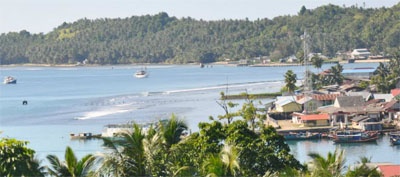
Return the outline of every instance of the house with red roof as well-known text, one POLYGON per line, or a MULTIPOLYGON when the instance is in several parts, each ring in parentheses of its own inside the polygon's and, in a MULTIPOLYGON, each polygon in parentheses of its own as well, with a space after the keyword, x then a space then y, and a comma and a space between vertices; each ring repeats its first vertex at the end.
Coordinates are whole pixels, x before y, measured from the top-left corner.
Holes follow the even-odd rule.
POLYGON ((396 177, 400 176, 400 165, 395 165, 389 164, 391 165, 377 165, 378 168, 376 169, 381 172, 382 176, 383 177, 396 177))
POLYGON ((395 97, 398 97, 396 96, 400 95, 400 88, 396 88, 391 90, 391 94, 395 97))
POLYGON ((293 113, 293 119, 297 119, 291 121, 296 122, 303 125, 305 127, 325 126, 329 126, 330 124, 330 118, 329 114, 305 114, 293 113))

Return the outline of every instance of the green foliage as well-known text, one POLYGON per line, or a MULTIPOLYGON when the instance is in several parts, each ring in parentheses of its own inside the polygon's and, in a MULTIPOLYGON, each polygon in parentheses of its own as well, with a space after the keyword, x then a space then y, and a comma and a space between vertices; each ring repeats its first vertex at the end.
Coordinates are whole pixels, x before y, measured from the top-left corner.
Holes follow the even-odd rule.
POLYGON ((394 56, 392 57, 388 63, 380 63, 371 79, 371 85, 375 85, 378 92, 386 93, 390 93, 390 90, 396 88, 396 84, 400 81, 400 52, 396 52, 394 56))
POLYGON ((312 63, 312 64, 315 68, 319 69, 321 68, 323 63, 323 59, 316 54, 315 53, 311 59, 312 63))
POLYGON ((89 154, 84 156, 83 158, 79 160, 75 155, 74 151, 68 146, 67 147, 65 151, 65 161, 61 161, 57 156, 51 154, 47 156, 47 158, 50 163, 50 167, 47 167, 48 174, 51 176, 62 177, 75 177, 86 176, 90 173, 93 163, 95 159, 94 159, 93 155, 89 154))
POLYGON ((347 177, 358 177, 362 176, 369 177, 375 177, 382 176, 382 174, 378 171, 377 167, 373 168, 368 166, 367 163, 371 163, 370 158, 364 157, 360 157, 360 161, 356 164, 354 168, 347 171, 346 176, 347 177))
POLYGON ((320 154, 314 153, 309 153, 309 155, 313 160, 311 166, 311 176, 320 177, 320 176, 331 177, 337 177, 341 176, 344 171, 345 165, 345 159, 344 150, 341 150, 337 148, 334 153, 329 152, 326 158, 322 157, 320 154))
POLYGON ((327 5, 312 9, 301 8, 298 15, 290 16, 280 16, 273 19, 241 20, 224 20, 212 21, 196 20, 189 17, 178 19, 163 12, 155 15, 134 16, 122 19, 118 18, 112 19, 106 18, 91 20, 86 18, 70 23, 63 23, 47 34, 31 34, 24 30, 20 32, 12 32, 0 35, 0 64, 32 63, 53 64, 73 64, 88 59, 89 64, 161 63, 180 63, 221 61, 228 58, 234 60, 264 56, 268 56, 275 61, 281 58, 300 53, 302 49, 300 35, 306 30, 311 34, 310 51, 323 54, 332 57, 339 51, 347 51, 361 47, 370 48, 375 55, 381 52, 392 54, 398 50, 400 33, 398 19, 400 12, 400 3, 390 8, 376 8, 342 7, 334 5, 327 5))
POLYGON ((0 141, 0 176, 14 177, 15 176, 44 176, 43 169, 40 165, 40 162, 35 159, 34 158, 35 151, 31 149, 26 147, 29 142, 16 140, 17 139, 2 138, 0 141))
POLYGON ((285 90, 286 90, 291 93, 293 93, 296 88, 296 85, 295 85, 297 81, 296 78, 297 80, 297 75, 295 74, 294 73, 292 70, 288 70, 285 74, 285 90))

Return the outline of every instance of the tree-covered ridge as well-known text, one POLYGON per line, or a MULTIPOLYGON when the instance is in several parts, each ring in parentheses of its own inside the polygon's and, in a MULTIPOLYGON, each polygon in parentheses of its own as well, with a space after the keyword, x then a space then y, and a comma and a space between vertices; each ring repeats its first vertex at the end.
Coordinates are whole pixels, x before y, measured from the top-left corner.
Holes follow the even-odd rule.
POLYGON ((280 16, 273 19, 260 19, 253 21, 247 19, 239 20, 224 20, 212 21, 196 20, 189 17, 179 19, 162 12, 156 15, 134 16, 127 18, 119 18, 111 19, 107 18, 94 20, 82 19, 72 23, 64 23, 47 34, 31 34, 27 31, 15 32, 0 35, 0 64, 36 63, 47 64, 73 64, 88 59, 89 63, 98 64, 153 63, 174 63, 207 62, 222 60, 227 58, 235 60, 263 56, 269 56, 273 59, 277 59, 295 54, 302 51, 302 43, 300 36, 306 29, 312 39, 310 51, 320 53, 329 56, 334 56, 339 51, 347 51, 357 48, 369 48, 374 55, 380 52, 391 53, 400 46, 400 2, 391 8, 380 8, 342 7, 334 5, 328 5, 313 9, 301 8, 297 16, 280 16))

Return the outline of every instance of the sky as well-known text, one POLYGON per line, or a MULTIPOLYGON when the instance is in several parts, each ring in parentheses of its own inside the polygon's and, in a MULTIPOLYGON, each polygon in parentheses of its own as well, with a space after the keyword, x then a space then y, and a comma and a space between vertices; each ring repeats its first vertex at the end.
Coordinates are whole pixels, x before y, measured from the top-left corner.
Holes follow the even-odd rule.
POLYGON ((308 9, 314 9, 323 5, 332 4, 349 7, 355 5, 368 8, 391 7, 400 2, 397 0, 0 0, 0 33, 15 32, 26 30, 32 33, 48 33, 64 22, 70 23, 83 18, 91 19, 106 18, 122 18, 134 16, 149 15, 153 15, 162 12, 166 12, 171 17, 173 16, 178 18, 189 17, 199 20, 245 19, 254 20, 266 18, 271 19, 278 16, 287 15, 296 15, 303 5, 308 9))

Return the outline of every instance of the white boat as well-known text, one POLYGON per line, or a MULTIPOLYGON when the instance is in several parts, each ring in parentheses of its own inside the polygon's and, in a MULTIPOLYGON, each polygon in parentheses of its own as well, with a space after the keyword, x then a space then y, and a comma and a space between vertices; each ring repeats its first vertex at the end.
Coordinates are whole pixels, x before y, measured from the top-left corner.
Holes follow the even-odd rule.
POLYGON ((136 71, 134 75, 136 78, 143 78, 148 77, 149 74, 146 69, 143 69, 136 71))
POLYGON ((6 84, 16 84, 17 80, 13 77, 11 76, 7 76, 6 78, 5 76, 3 83, 6 84))

